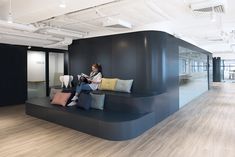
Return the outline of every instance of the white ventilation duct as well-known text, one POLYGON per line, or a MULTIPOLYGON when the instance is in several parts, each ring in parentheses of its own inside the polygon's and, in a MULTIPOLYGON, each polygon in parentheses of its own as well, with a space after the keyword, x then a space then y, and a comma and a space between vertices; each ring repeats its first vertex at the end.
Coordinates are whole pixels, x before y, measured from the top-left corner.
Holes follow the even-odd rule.
POLYGON ((52 28, 44 28, 46 29, 41 29, 40 32, 42 33, 49 34, 57 36, 69 37, 78 39, 79 38, 83 38, 84 34, 84 33, 74 31, 62 29, 52 28))
POLYGON ((32 25, 27 25, 15 23, 9 23, 6 21, 0 20, 0 27, 11 29, 19 30, 24 31, 33 32, 37 30, 39 29, 35 27, 32 25))
POLYGON ((55 41, 59 41, 63 40, 61 38, 57 38, 50 35, 41 34, 32 32, 26 32, 22 31, 24 32, 17 30, 12 30, 1 28, 0 29, 0 34, 5 35, 17 36, 21 37, 25 37, 33 39, 48 40, 55 41))
POLYGON ((209 11, 209 13, 214 11, 216 13, 225 13, 227 8, 227 1, 225 0, 205 0, 197 2, 191 4, 190 7, 192 11, 197 12, 204 13, 208 13, 209 11))
POLYGON ((64 40, 61 41, 53 44, 43 46, 46 48, 58 48, 70 45, 71 43, 72 45, 72 40, 73 42, 72 38, 69 38, 65 37, 64 40))

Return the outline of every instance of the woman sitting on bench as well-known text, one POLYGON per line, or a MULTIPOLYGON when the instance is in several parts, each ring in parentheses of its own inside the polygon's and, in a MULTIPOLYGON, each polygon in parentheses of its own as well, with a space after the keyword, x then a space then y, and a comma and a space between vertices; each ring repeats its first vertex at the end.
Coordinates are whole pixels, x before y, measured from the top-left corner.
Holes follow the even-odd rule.
POLYGON ((79 84, 76 88, 76 92, 75 95, 72 99, 72 102, 68 104, 68 106, 72 106, 76 105, 76 101, 78 100, 78 97, 82 90, 83 91, 92 91, 97 90, 100 83, 101 83, 102 77, 102 69, 101 65, 97 64, 93 64, 92 67, 92 73, 91 71, 90 76, 83 76, 85 75, 80 76, 79 81, 80 79, 80 86, 79 84))

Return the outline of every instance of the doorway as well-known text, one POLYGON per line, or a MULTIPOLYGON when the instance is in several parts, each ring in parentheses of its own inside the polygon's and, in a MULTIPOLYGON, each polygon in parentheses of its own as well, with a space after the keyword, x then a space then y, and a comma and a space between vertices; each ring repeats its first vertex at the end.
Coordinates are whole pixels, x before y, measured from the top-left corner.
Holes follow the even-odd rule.
POLYGON ((45 58, 45 52, 35 51, 28 51, 27 58, 27 76, 28 94, 28 99, 38 97, 45 97, 46 95, 46 80, 45 73, 46 75, 45 69, 46 71, 45 58))
POLYGON ((59 76, 64 75, 64 62, 65 56, 64 58, 64 53, 51 52, 35 51, 28 51, 27 57, 27 61, 28 65, 27 64, 28 78, 28 82, 27 80, 28 88, 28 99, 40 97, 44 97, 49 95, 50 88, 56 86, 60 86, 59 76))

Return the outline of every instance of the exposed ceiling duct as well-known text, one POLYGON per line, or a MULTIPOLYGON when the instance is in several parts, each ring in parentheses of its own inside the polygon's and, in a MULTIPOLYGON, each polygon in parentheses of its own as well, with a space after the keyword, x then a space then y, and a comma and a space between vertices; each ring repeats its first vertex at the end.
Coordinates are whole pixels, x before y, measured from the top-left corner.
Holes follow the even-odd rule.
POLYGON ((56 28, 43 28, 38 31, 45 34, 50 34, 56 36, 65 37, 69 37, 77 39, 82 38, 84 37, 85 33, 74 31, 62 29, 56 28))
POLYGON ((48 40, 55 41, 59 41, 63 40, 61 38, 53 37, 52 35, 48 35, 42 34, 31 32, 21 31, 15 30, 11 30, 3 28, 0 28, 0 34, 7 35, 17 36, 30 38, 33 39, 48 40))
MULTIPOLYGON (((46 8, 36 11, 34 10, 30 11, 34 14, 25 14, 23 8, 18 1, 14 3, 13 8, 11 8, 11 4, 6 2, 4 6, 8 12, 7 17, 11 17, 12 9, 14 9, 14 23, 11 18, 10 23, 8 18, 1 18, 6 21, 0 20, 0 35, 2 36, 1 41, 9 39, 11 40, 15 37, 17 39, 21 38, 24 39, 26 38, 33 43, 37 40, 41 40, 43 44, 41 45, 46 45, 45 47, 59 48, 67 46, 71 44, 73 39, 79 39, 84 37, 87 33, 76 31, 66 28, 62 28, 58 26, 54 26, 49 23, 44 23, 42 22, 48 19, 53 19, 59 15, 66 15, 75 14, 78 12, 84 11, 88 9, 95 9, 98 7, 102 7, 108 5, 114 4, 119 2, 123 0, 104 0, 100 1, 96 1, 82 2, 81 6, 77 6, 71 5, 78 2, 73 1, 66 2, 67 8, 62 10, 58 10, 57 5, 55 8, 53 3, 50 3, 50 7, 48 4, 48 8, 52 8, 49 15, 45 13, 46 8), (22 25, 21 23, 26 23, 22 25), (25 24, 27 23, 32 23, 30 24, 25 24)), ((30 42, 26 45, 34 45, 30 42)), ((40 2, 35 0, 35 4, 40 2)), ((32 6, 39 6, 35 5, 29 4, 32 6)), ((17 40, 18 43, 21 40, 17 40)), ((60 2, 65 2, 64 0, 60 2)), ((60 3, 63 4, 65 3, 60 3)))
POLYGON ((32 25, 27 25, 15 23, 9 23, 6 21, 0 20, 0 27, 3 28, 1 27, 5 28, 18 30, 25 31, 33 32, 37 30, 39 28, 37 28, 32 25))
POLYGON ((67 46, 71 44, 72 44, 73 39, 71 38, 66 37, 66 38, 63 39, 63 40, 53 44, 47 45, 46 45, 43 47, 50 48, 59 48, 67 46))
POLYGON ((225 13, 227 8, 227 1, 225 0, 206 0, 197 2, 191 4, 190 7, 193 12, 202 13, 209 13, 214 11, 216 13, 225 13))

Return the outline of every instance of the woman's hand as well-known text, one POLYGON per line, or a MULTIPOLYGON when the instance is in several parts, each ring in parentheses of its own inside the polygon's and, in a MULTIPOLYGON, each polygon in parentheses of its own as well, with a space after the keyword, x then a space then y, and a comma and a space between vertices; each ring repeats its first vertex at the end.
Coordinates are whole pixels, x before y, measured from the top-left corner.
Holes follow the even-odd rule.
POLYGON ((94 82, 90 79, 86 79, 90 82, 92 83, 94 82))

